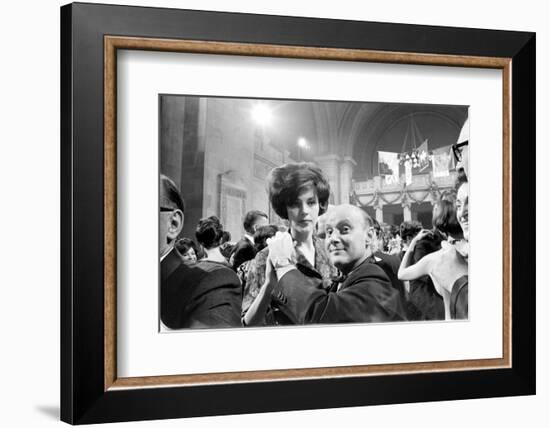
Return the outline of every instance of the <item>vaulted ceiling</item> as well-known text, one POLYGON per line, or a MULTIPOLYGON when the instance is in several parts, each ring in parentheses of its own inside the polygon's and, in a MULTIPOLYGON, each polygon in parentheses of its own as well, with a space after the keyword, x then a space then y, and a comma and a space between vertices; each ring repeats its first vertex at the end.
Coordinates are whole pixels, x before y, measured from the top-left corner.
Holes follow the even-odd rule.
POLYGON ((412 149, 413 145, 419 146, 426 138, 430 150, 455 143, 468 114, 467 106, 363 102, 313 102, 273 100, 279 125, 272 132, 274 142, 280 147, 284 147, 292 153, 297 153, 296 142, 299 137, 305 137, 311 144, 309 150, 300 157, 313 160, 317 155, 336 154, 342 157, 350 157, 358 163, 354 170, 354 178, 369 178, 377 172, 377 151, 399 152, 412 149), (411 128, 416 130, 413 135, 411 128))
POLYGON ((248 118, 253 105, 259 102, 265 105, 272 113, 272 120, 267 130, 270 142, 275 148, 288 150, 294 159, 314 160, 317 156, 335 154, 341 157, 351 157, 357 164, 354 169, 354 179, 370 178, 377 173, 377 151, 403 152, 419 145, 426 139, 430 150, 455 143, 468 114, 468 106, 393 103, 322 101, 233 99, 233 108, 239 110, 241 118, 248 118), (306 138, 309 147, 300 149, 297 143, 300 138, 306 138), (411 129, 415 130, 413 139, 411 129))

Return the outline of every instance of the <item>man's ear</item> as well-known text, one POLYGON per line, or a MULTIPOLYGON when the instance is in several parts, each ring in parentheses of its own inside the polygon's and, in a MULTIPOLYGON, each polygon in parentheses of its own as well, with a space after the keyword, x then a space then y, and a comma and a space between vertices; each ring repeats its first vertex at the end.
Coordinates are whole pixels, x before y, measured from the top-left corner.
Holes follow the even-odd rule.
POLYGON ((365 241, 365 247, 367 248, 371 248, 372 242, 373 244, 374 234, 374 229, 371 227, 366 227, 364 231, 365 241))
POLYGON ((183 227, 184 221, 184 215, 182 211, 177 209, 172 212, 170 218, 170 222, 168 230, 168 237, 170 240, 175 239, 178 237, 183 227))

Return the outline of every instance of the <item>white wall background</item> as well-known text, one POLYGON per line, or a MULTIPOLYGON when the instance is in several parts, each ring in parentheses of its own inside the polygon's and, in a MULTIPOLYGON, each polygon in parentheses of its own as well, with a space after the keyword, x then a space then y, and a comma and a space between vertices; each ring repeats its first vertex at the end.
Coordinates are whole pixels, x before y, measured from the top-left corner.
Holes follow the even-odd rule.
MULTIPOLYGON (((0 362, 0 419, 6 427, 45 427, 59 424, 59 107, 59 6, 64 3, 56 0, 8 2, 2 7, 0 23, 2 50, 0 73, 0 143, 0 188, 2 204, 0 211, 0 285, 2 301, 0 312, 2 331, 0 362)), ((550 183, 550 169, 543 164, 550 157, 549 132, 544 119, 548 117, 550 33, 544 3, 531 0, 482 2, 469 0, 448 4, 433 0, 378 2, 281 0, 265 2, 238 0, 187 0, 125 1, 125 4, 379 21, 533 31, 537 31, 537 173, 538 189, 537 290, 538 396, 324 410, 164 421, 142 422, 140 426, 226 427, 337 426, 362 426, 459 427, 489 424, 504 428, 524 425, 545 426, 550 418, 544 408, 550 401, 549 336, 549 316, 542 306, 550 297, 540 268, 550 255, 547 243, 550 237, 543 216, 550 207, 543 183, 550 183)), ((138 422, 124 425, 138 427, 138 422)))

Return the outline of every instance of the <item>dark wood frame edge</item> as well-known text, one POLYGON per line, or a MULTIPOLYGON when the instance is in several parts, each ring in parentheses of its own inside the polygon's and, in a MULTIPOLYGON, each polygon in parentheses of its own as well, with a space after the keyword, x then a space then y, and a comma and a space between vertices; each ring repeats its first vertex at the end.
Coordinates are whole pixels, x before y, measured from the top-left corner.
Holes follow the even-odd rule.
POLYGON ((535 230, 535 213, 536 37, 534 33, 318 19, 75 3, 61 7, 61 307, 61 395, 61 421, 76 424, 311 409, 526 395, 536 393, 535 230), (513 241, 512 304, 512 367, 503 369, 452 371, 322 379, 295 379, 290 387, 287 381, 254 382, 176 387, 112 388, 105 392, 104 349, 104 260, 103 222, 104 198, 103 171, 104 161, 103 142, 103 36, 108 35, 163 37, 167 39, 214 40, 254 44, 268 42, 278 45, 323 46, 393 51, 397 48, 410 52, 511 58, 511 140, 522 143, 510 146, 509 161, 514 171, 510 198, 515 209, 510 213, 513 241))
POLYGON ((510 187, 511 181, 510 149, 511 97, 510 91, 511 75, 511 58, 406 53, 310 47, 163 39, 128 37, 104 36, 105 62, 105 127, 105 197, 105 258, 104 262, 105 278, 105 390, 125 388, 204 385, 222 383, 249 382, 379 375, 452 370, 511 368, 511 233, 510 227, 511 211, 510 187), (503 209, 503 357, 499 359, 487 359, 359 366, 333 367, 204 374, 118 378, 116 374, 116 69, 116 54, 118 49, 233 55, 262 56, 287 58, 356 61, 489 68, 502 69, 503 75, 503 209))

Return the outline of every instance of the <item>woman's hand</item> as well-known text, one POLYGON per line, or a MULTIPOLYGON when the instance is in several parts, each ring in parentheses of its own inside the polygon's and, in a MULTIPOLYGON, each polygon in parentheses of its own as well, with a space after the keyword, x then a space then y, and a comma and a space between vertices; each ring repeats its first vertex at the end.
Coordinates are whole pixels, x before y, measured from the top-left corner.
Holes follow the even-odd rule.
MULTIPOLYGON (((295 244, 292 239, 291 235, 287 233, 277 232, 274 237, 267 239, 268 249, 269 247, 269 253, 267 261, 268 264, 272 264, 273 270, 276 274, 277 279, 280 279, 283 275, 291 270, 295 269, 296 258, 295 251, 295 244)), ((266 281, 268 276, 266 271, 266 281)))
POLYGON ((290 234, 281 232, 277 232, 275 236, 266 240, 269 250, 268 260, 273 264, 275 268, 279 268, 280 266, 292 263, 295 259, 295 254, 294 243, 290 234))
POLYGON ((429 235, 432 235, 433 232, 431 230, 423 229, 411 240, 411 246, 413 246, 420 240, 425 237, 429 235))

